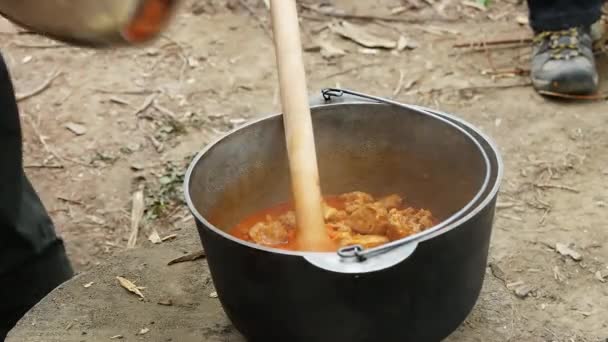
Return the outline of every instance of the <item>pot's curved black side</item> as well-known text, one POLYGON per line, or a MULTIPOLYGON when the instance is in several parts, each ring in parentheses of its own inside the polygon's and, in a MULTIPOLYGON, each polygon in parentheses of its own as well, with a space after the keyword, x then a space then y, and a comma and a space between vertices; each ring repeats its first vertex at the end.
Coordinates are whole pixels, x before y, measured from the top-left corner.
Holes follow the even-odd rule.
POLYGON ((412 256, 394 267, 377 272, 357 275, 334 273, 317 268, 301 257, 268 252, 248 247, 219 235, 201 223, 197 222, 200 237, 207 254, 211 274, 224 310, 237 329, 251 342, 287 341, 294 342, 377 342, 437 342, 448 336, 465 320, 477 301, 484 279, 496 200, 495 196, 487 206, 464 224, 420 244, 412 256))

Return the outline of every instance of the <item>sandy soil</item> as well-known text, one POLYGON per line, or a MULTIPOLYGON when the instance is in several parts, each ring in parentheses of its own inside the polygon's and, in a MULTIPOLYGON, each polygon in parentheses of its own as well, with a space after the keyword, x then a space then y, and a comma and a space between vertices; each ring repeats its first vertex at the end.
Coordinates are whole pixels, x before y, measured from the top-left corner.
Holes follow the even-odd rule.
MULTIPOLYGON (((487 305, 471 324, 477 326, 510 319, 499 336, 515 341, 604 341, 608 336, 608 248, 607 211, 608 138, 606 132, 605 101, 569 102, 548 100, 533 92, 525 75, 530 51, 526 45, 487 49, 454 49, 454 42, 527 36, 529 29, 517 23, 526 16, 526 6, 515 1, 495 1, 486 12, 454 1, 443 9, 420 1, 420 8, 409 8, 400 18, 414 18, 412 23, 377 20, 349 20, 368 31, 396 40, 403 34, 409 46, 403 51, 367 50, 330 32, 326 25, 340 20, 308 10, 302 12, 311 95, 324 87, 337 85, 385 97, 394 96, 404 102, 426 105, 459 115, 483 129, 499 143, 507 168, 492 241, 490 277, 495 277, 511 296, 498 296, 495 305, 487 305), (342 57, 325 58, 314 46, 315 38, 345 51, 342 57), (567 245, 581 256, 580 261, 556 251, 556 243, 567 245)), ((146 209, 138 248, 152 247, 145 237, 154 228, 162 237, 192 228, 180 196, 181 181, 188 159, 213 138, 248 119, 279 110, 272 42, 261 26, 268 27, 263 1, 247 1, 251 13, 237 1, 188 1, 164 38, 144 48, 109 51, 92 51, 63 46, 39 37, 2 32, 0 37, 17 89, 22 94, 33 90, 56 72, 62 72, 44 91, 22 102, 26 170, 42 197, 68 247, 70 256, 79 271, 86 271, 124 250, 129 233, 132 192, 145 185, 146 209), (87 130, 79 136, 65 127, 72 122, 87 130)), ((391 9, 418 1, 333 0, 334 6, 350 13, 390 16, 391 9)), ((600 70, 606 74, 605 56, 599 55, 600 70)), ((495 341, 489 334, 475 340, 495 341)), ((494 301, 490 294, 481 301, 494 301)))

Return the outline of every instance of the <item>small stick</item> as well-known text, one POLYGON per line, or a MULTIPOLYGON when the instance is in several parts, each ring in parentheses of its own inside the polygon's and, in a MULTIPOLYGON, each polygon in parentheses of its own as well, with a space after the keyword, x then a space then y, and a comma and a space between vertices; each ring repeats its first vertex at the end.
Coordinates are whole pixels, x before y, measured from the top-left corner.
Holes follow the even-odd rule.
POLYGON ((575 193, 579 193, 581 192, 577 189, 568 186, 556 184, 534 184, 535 187, 542 189, 555 189, 567 191, 575 193))
POLYGON ((567 99, 584 100, 592 100, 590 101, 604 100, 608 99, 608 94, 602 94, 584 95, 580 95, 566 94, 548 91, 543 90, 539 90, 538 92, 543 95, 561 98, 567 99))
POLYGON ((136 116, 143 112, 150 107, 153 103, 155 99, 158 95, 158 92, 147 97, 143 104, 134 111, 133 116, 136 116))
POLYGON ((266 24, 257 14, 244 0, 239 0, 240 5, 246 9, 250 14, 253 18, 255 18, 259 25, 265 33, 270 39, 273 39, 272 33, 270 31, 266 25, 266 24))
POLYGON ((482 41, 478 41, 459 43, 453 45, 454 48, 465 48, 472 47, 491 46, 495 45, 518 44, 528 44, 533 42, 532 38, 528 37, 523 37, 521 38, 512 38, 492 40, 482 41))
POLYGON ((408 18, 397 16, 392 17, 390 16, 368 15, 361 15, 345 13, 340 13, 333 11, 325 11, 320 9, 313 6, 300 3, 299 6, 303 8, 324 16, 345 19, 365 20, 378 21, 394 22, 409 23, 423 23, 431 21, 441 21, 450 22, 457 21, 457 18, 446 18, 424 17, 408 18))
POLYGON ((131 222, 131 230, 127 245, 127 249, 131 249, 136 246, 140 223, 143 216, 145 207, 144 200, 144 192, 143 187, 137 191, 133 194, 132 199, 131 222))
POLYGON ((39 86, 32 90, 25 93, 17 94, 16 93, 16 98, 17 102, 20 102, 35 96, 41 93, 47 89, 53 84, 51 83, 63 73, 59 71, 55 71, 52 75, 39 86))
POLYGON ((24 165, 24 168, 29 169, 62 169, 65 167, 62 165, 53 165, 35 164, 27 164, 29 165, 24 165))
POLYGON ((402 90, 403 86, 404 78, 405 78, 405 74, 403 70, 400 70, 399 72, 400 74, 398 82, 396 87, 394 91, 393 92, 393 98, 396 98, 402 90))
POLYGON ((122 105, 125 105, 130 106, 130 103, 127 101, 118 97, 112 96, 114 97, 110 97, 109 100, 110 102, 122 105))
POLYGON ((360 65, 350 68, 334 73, 327 75, 321 79, 327 79, 342 75, 347 74, 354 71, 358 71, 366 68, 383 65, 383 63, 367 63, 369 64, 364 64, 360 65))
POLYGON ((484 52, 488 61, 488 63, 491 69, 495 71, 496 69, 495 65, 492 58, 491 53, 487 46, 484 42, 483 47, 485 51, 486 52, 484 52))
POLYGON ((30 44, 19 42, 14 42, 13 45, 19 47, 23 48, 44 49, 65 48, 73 48, 73 46, 65 44, 30 44))
POLYGON ((155 101, 153 103, 153 107, 160 112, 173 119, 173 120, 177 120, 176 114, 167 108, 164 107, 160 105, 155 101))
POLYGON ((530 82, 523 82, 525 83, 507 84, 502 85, 500 84, 496 84, 482 85, 466 87, 454 88, 452 89, 458 91, 469 90, 490 89, 494 88, 495 89, 503 89, 521 87, 527 87, 532 85, 532 83, 530 82))
POLYGON ((35 125, 32 119, 28 116, 23 116, 28 119, 32 128, 32 129, 38 138, 38 139, 48 153, 49 153, 56 158, 59 163, 58 167, 59 166, 63 168, 65 163, 63 157, 60 156, 46 141, 38 129, 37 125, 35 125))
POLYGON ((97 88, 93 90, 104 94, 114 94, 135 95, 146 95, 155 93, 159 93, 159 91, 152 91, 143 89, 141 90, 110 90, 98 88, 97 88))
POLYGON ((325 226, 313 128, 308 98, 306 79, 296 1, 292 0, 271 0, 271 10, 281 98, 282 102, 286 141, 298 231, 298 241, 302 250, 311 251, 326 250, 331 244, 325 226))

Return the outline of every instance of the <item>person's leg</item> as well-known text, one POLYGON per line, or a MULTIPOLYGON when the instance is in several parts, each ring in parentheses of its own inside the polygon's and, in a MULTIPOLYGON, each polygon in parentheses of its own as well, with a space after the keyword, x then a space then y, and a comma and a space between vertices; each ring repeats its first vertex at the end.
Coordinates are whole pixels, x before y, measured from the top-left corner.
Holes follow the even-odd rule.
POLYGON ((528 0, 529 13, 530 19, 530 25, 535 32, 564 30, 569 28, 582 26, 586 27, 590 26, 601 18, 601 7, 604 0, 528 0))
POLYGON ((598 76, 592 50, 591 26, 600 19, 603 0, 528 0, 528 5, 530 12, 530 24, 535 34, 531 72, 531 76, 535 89, 542 91, 570 94, 586 94, 596 92, 598 85, 598 76))
POLYGON ((23 171, 20 120, 13 87, 6 64, 0 54, 0 145, 2 149, 0 156, 0 341, 4 340, 6 334, 23 315, 40 300, 56 287, 74 275, 61 240, 55 234, 53 224, 39 198, 23 171))

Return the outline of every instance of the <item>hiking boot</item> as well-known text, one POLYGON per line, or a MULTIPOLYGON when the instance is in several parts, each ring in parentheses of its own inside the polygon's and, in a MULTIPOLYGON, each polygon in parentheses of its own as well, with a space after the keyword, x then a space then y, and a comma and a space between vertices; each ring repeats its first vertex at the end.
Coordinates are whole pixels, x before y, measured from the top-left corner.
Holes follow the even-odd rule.
POLYGON ((562 31, 547 31, 536 34, 534 40, 531 71, 532 82, 536 90, 553 92, 563 94, 582 95, 596 92, 598 85, 598 75, 593 54, 591 33, 589 28, 573 28, 562 31))

